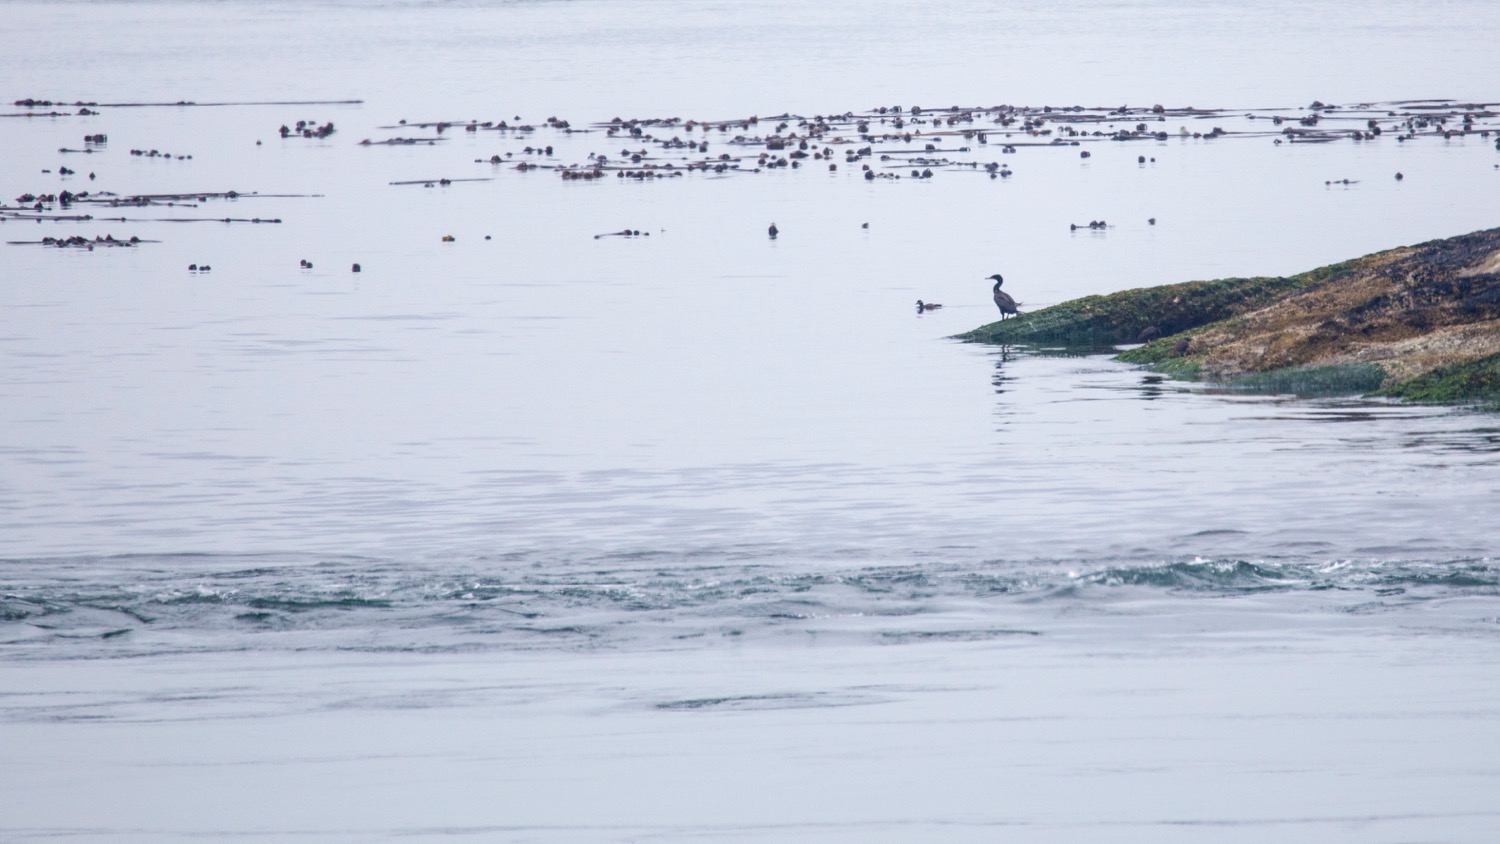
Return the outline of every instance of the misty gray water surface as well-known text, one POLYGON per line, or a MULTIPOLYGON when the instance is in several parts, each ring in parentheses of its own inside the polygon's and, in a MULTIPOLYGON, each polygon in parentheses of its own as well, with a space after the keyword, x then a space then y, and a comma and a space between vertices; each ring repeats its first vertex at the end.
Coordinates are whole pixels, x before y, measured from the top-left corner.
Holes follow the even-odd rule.
MULTIPOLYGON (((85 2, 4 4, 1 102, 238 103, 0 119, 0 198, 60 191, 239 195, 88 212, 127 220, 3 222, 3 240, 135 235, 151 243, 92 251, 0 244, 0 830, 13 839, 186 840, 243 835, 326 841, 464 835, 503 840, 1484 840, 1495 818, 1500 424, 1491 414, 1365 400, 1235 395, 1169 380, 1089 352, 967 346, 947 338, 996 318, 985 276, 998 271, 1027 310, 1094 293, 1193 279, 1289 274, 1382 249, 1494 226, 1500 183, 1495 133, 1279 146, 1261 108, 1298 120, 1314 99, 1378 112, 1412 98, 1494 103, 1500 14, 1490 3, 1398 4, 1041 3, 85 2), (625 160, 643 146, 594 126, 616 117, 726 120, 867 110, 1000 104, 1225 109, 1161 123, 1169 139, 1059 148, 986 146, 940 154, 1007 166, 1005 179, 955 168, 866 182, 856 164, 574 182, 515 164, 625 160), (325 140, 278 135, 296 120, 337 125, 325 140), (537 125, 535 133, 462 131, 469 120, 537 125), (1215 126, 1265 136, 1194 139, 1215 126), (360 146, 403 135, 433 143, 360 146)), ((734 152, 733 132, 699 132, 711 155, 734 152)))

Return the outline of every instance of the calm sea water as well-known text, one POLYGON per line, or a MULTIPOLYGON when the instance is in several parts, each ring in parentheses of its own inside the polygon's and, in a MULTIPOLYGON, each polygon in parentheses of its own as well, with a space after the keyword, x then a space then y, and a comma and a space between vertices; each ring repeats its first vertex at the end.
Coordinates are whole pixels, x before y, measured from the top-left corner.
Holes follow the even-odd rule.
POLYGON ((1494 226, 1500 175, 1494 117, 1468 136, 1276 145, 1267 114, 1298 120, 1315 98, 1394 125, 1406 99, 1500 102, 1493 4, 1216 3, 116 2, 5 3, 2 102, 204 103, 0 119, 0 190, 7 208, 25 193, 185 194, 177 205, 87 211, 113 220, 0 222, 4 242, 106 234, 151 242, 89 251, 0 244, 0 830, 8 839, 195 840, 228 835, 333 840, 462 835, 505 840, 1483 840, 1495 826, 1500 424, 1489 414, 1360 400, 1228 395, 1081 353, 963 345, 947 338, 992 319, 990 272, 1031 309, 1087 294, 1197 278, 1291 273, 1393 246, 1494 226), (626 159, 645 145, 594 126, 614 118, 749 119, 760 128, 696 134, 716 157, 779 116, 996 104, 1224 109, 1160 122, 1169 139, 1050 148, 939 140, 937 156, 1007 165, 1007 178, 950 168, 912 180, 894 140, 870 163, 903 179, 864 180, 857 165, 580 182, 514 166, 626 159), (296 120, 337 126, 325 140, 278 135, 296 120), (538 125, 535 133, 461 130, 469 120, 538 125), (428 145, 359 145, 396 137, 442 138, 428 145))

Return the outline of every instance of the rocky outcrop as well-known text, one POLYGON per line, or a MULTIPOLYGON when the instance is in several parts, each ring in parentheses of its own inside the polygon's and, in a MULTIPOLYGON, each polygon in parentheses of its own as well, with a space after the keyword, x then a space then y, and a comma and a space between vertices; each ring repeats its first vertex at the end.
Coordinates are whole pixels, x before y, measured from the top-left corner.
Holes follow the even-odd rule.
POLYGON ((977 342, 1055 345, 1144 344, 1119 355, 1121 360, 1151 365, 1170 373, 1255 389, 1295 392, 1378 392, 1419 401, 1500 401, 1500 228, 1460 236, 1386 251, 1288 278, 1226 280, 1169 285, 1081 299, 980 328, 961 338, 977 342))

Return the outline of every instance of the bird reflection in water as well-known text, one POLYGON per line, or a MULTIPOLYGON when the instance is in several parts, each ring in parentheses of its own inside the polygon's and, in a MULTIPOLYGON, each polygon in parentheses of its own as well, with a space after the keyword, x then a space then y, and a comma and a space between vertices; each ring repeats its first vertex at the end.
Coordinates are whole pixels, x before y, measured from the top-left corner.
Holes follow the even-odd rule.
POLYGON ((1007 390, 1007 385, 1014 377, 1005 373, 1005 365, 1012 359, 1012 350, 1010 345, 1000 345, 994 355, 994 371, 991 382, 996 394, 1004 394, 1007 390))
POLYGON ((1138 390, 1142 399, 1149 401, 1161 398, 1166 391, 1161 386, 1166 379, 1164 375, 1148 374, 1143 377, 1138 390))

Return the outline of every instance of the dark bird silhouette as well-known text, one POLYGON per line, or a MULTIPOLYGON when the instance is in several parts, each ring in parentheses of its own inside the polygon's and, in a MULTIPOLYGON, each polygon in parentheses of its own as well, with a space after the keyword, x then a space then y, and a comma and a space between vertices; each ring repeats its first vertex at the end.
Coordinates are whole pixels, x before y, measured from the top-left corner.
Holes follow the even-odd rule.
POLYGON ((774 239, 778 236, 779 230, 773 222, 768 229, 768 234, 771 239, 774 239))
POLYGON ((916 307, 919 314, 925 311, 940 309, 943 305, 936 303, 925 303, 919 299, 916 303, 916 307))
POLYGON ((1003 277, 999 274, 993 274, 987 278, 996 280, 993 289, 993 299, 1000 311, 1002 320, 1012 315, 1018 315, 1020 303, 1015 300, 1008 294, 1002 291, 1003 277))

